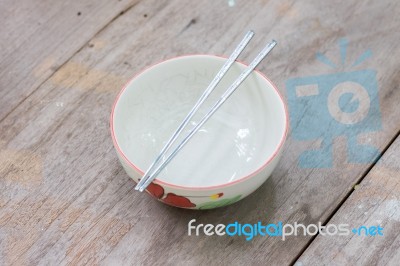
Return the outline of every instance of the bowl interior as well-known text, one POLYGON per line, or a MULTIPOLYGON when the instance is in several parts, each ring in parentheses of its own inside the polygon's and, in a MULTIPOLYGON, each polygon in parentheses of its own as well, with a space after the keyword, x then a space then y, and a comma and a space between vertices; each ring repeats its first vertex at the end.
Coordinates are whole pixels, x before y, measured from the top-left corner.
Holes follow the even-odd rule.
MULTIPOLYGON (((156 179, 173 185, 188 187, 206 187, 226 184, 250 175, 265 165, 280 147, 283 141, 287 125, 284 103, 270 82, 257 72, 253 72, 176 156, 156 179)), ((131 163, 142 172, 147 169, 218 71, 226 59, 221 57, 201 55, 202 56, 187 56, 168 60, 149 68, 130 81, 118 97, 113 114, 112 125, 115 140, 120 150, 131 163)), ((195 116, 181 135, 186 135, 208 110, 246 66, 236 62, 195 116)))

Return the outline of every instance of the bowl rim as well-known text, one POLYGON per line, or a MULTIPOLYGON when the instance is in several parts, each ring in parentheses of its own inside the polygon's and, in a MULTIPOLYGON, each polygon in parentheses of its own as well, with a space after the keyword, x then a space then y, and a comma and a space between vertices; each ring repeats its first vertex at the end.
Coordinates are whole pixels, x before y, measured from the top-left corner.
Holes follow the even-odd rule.
MULTIPOLYGON (((282 148, 287 136, 289 128, 289 121, 288 110, 284 100, 276 85, 265 75, 255 68, 254 71, 269 83, 278 95, 284 108, 285 120, 284 129, 284 133, 278 145, 274 151, 259 168, 245 176, 230 182, 212 186, 185 186, 173 184, 157 179, 153 179, 153 183, 181 190, 211 190, 228 187, 245 181, 255 176, 263 170, 278 154, 282 148)), ((128 159, 120 147, 115 136, 114 125, 114 115, 116 106, 121 96, 133 81, 142 74, 161 64, 179 59, 191 57, 207 57, 221 59, 226 59, 229 57, 220 55, 208 54, 189 54, 185 55, 177 56, 165 59, 146 67, 137 73, 131 78, 125 84, 117 95, 112 106, 110 117, 110 129, 114 147, 128 165, 141 175, 145 174, 141 169, 128 159)), ((249 65, 241 61, 236 60, 237 63, 246 67, 249 65)))

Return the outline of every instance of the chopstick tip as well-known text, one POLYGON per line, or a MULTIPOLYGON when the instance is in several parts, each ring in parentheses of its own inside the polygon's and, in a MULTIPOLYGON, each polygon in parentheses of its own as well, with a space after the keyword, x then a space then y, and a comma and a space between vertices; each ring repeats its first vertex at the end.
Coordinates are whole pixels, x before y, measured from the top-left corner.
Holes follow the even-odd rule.
POLYGON ((246 33, 247 37, 252 38, 254 36, 255 32, 252 30, 250 30, 246 33))

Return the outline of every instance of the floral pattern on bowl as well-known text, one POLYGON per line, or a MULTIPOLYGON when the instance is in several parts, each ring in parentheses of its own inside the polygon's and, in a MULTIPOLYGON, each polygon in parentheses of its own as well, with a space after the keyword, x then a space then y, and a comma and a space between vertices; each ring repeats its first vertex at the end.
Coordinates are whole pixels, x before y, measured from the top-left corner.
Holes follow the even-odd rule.
POLYGON ((159 200, 169 205, 177 207, 186 208, 193 208, 197 206, 186 197, 177 195, 173 193, 167 193, 165 197, 164 196, 164 188, 158 184, 152 183, 147 187, 146 191, 159 200))
POLYGON ((241 198, 241 195, 238 195, 231 198, 227 198, 219 200, 224 194, 222 193, 217 193, 210 196, 183 196, 177 195, 173 193, 169 193, 165 194, 164 188, 157 184, 151 183, 146 190, 149 194, 166 204, 177 207, 186 208, 194 208, 203 210, 221 207, 231 204, 237 201, 241 198), (189 199, 190 197, 197 198, 206 197, 214 200, 202 204, 198 206, 189 199))
POLYGON ((225 206, 229 205, 238 201, 241 197, 241 195, 238 195, 231 198, 228 198, 222 199, 218 201, 213 201, 207 202, 199 206, 199 209, 203 210, 207 209, 211 209, 225 206))

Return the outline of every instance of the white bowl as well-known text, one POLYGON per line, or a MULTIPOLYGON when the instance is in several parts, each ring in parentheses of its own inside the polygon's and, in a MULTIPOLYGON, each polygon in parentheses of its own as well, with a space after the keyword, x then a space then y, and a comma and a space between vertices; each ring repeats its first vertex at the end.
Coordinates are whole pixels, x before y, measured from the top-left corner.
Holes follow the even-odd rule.
MULTIPOLYGON (((258 188, 269 176, 278 163, 288 128, 288 118, 285 104, 275 86, 260 72, 254 71, 216 113, 210 119, 159 175, 149 187, 147 191, 162 202, 183 208, 206 209, 225 206, 245 197, 258 188)), ((129 81, 119 94, 113 106, 110 123, 113 141, 119 158, 128 175, 137 183, 149 166, 223 64, 226 59, 221 57, 206 55, 192 55, 179 57, 164 61, 144 70, 129 81)), ((235 63, 193 120, 198 121, 247 65, 235 63)), ((188 133, 195 123, 188 124, 182 135, 188 133)))

